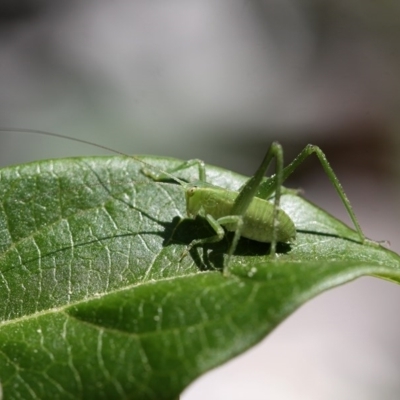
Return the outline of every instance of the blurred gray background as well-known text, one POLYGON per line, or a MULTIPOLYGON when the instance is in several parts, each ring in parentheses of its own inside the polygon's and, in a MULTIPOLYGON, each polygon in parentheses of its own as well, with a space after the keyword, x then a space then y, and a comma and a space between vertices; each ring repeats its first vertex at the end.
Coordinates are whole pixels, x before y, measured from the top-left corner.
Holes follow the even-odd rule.
MULTIPOLYGON (((399 222, 400 43, 400 2, 385 0, 242 0, 98 1, 3 0, 0 5, 0 126, 47 130, 81 138, 128 152, 166 155, 188 159, 194 157, 247 174, 253 173, 272 140, 279 140, 285 147, 287 160, 294 157, 309 141, 322 147, 340 178, 366 234, 374 240, 390 240, 393 251, 400 251, 399 222)), ((320 296, 296 312, 262 343, 244 355, 199 379, 183 395, 183 400, 208 399, 271 399, 275 400, 398 399, 400 395, 400 287, 373 278, 365 278, 320 296)), ((0 164, 5 165, 45 158, 104 153, 100 149, 32 134, 0 133, 0 164)), ((291 182, 291 186, 304 188, 306 196, 341 219, 348 221, 344 208, 315 160, 310 160, 291 182)))

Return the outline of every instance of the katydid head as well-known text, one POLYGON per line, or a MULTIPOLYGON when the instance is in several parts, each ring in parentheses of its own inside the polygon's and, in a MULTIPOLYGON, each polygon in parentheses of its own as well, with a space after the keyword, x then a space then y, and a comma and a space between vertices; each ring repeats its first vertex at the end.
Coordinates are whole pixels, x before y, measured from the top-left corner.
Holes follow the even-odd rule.
POLYGON ((188 185, 185 189, 186 207, 187 215, 190 217, 194 217, 199 213, 202 203, 197 200, 198 186, 194 185, 188 185))
POLYGON ((201 213, 203 209, 204 210, 211 206, 215 205, 216 201, 211 195, 210 197, 208 193, 217 191, 221 192, 226 193, 226 191, 213 185, 206 182, 201 181, 197 181, 189 184, 187 182, 184 187, 185 189, 185 194, 187 213, 188 217, 194 217, 201 213))

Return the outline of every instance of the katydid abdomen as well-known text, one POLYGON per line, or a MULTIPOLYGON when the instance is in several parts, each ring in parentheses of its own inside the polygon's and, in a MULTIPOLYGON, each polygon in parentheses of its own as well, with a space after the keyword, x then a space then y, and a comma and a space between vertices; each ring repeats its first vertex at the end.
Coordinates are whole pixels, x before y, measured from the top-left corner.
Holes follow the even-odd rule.
MULTIPOLYGON (((192 186, 186 190, 187 214, 193 217, 199 214, 204 217, 209 214, 216 220, 227 216, 232 215, 231 211, 238 192, 212 187, 200 187, 192 186)), ((269 243, 273 241, 274 214, 273 210, 274 206, 271 202, 254 196, 243 217, 243 224, 240 231, 240 235, 249 239, 265 243, 269 243)), ((276 242, 288 242, 294 240, 296 235, 295 225, 289 216, 282 210, 278 210, 277 217, 275 222, 276 228, 275 237, 276 242)), ((236 231, 237 227, 236 223, 221 223, 227 231, 236 231)))

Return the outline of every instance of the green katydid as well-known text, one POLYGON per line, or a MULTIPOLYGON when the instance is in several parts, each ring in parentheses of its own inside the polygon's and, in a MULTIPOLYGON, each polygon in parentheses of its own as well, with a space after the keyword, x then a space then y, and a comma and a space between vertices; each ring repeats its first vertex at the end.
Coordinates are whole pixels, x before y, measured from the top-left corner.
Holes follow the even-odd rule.
MULTIPOLYGON (((273 142, 269 148, 261 164, 253 175, 241 188, 238 192, 228 190, 207 184, 204 163, 200 160, 190 160, 167 172, 168 178, 173 173, 197 164, 199 171, 199 181, 189 184, 182 183, 185 187, 187 214, 193 218, 199 215, 206 219, 215 232, 215 235, 207 238, 193 240, 186 249, 185 254, 193 247, 222 240, 224 236, 224 228, 235 233, 228 254, 227 267, 241 236, 260 242, 271 244, 270 251, 271 258, 275 256, 277 242, 290 242, 294 240, 296 235, 296 229, 292 220, 280 207, 280 203, 282 184, 308 156, 315 153, 329 179, 333 185, 344 205, 354 225, 362 243, 367 240, 360 226, 350 203, 337 177, 321 149, 313 145, 307 145, 300 153, 287 167, 283 168, 283 149, 279 143, 273 142), (264 176, 274 157, 276 161, 276 174, 264 182, 264 176), (263 198, 257 196, 262 186, 263 198), (273 204, 268 200, 273 194, 274 198, 273 204)), ((145 174, 156 180, 164 179, 163 176, 146 170, 145 174)))
MULTIPOLYGON (((261 243, 270 243, 270 254, 273 259, 276 252, 276 246, 278 242, 292 242, 296 235, 296 229, 292 220, 280 207, 282 184, 308 156, 315 153, 329 179, 333 185, 345 207, 358 233, 361 244, 367 241, 361 229, 351 205, 339 181, 329 163, 325 155, 319 147, 308 144, 288 166, 283 167, 283 149, 279 143, 273 142, 269 148, 261 164, 255 173, 241 188, 238 192, 211 185, 206 182, 206 172, 204 163, 200 160, 190 160, 169 171, 160 171, 153 166, 134 156, 129 155, 146 166, 141 170, 145 175, 155 180, 171 179, 182 185, 185 190, 187 217, 194 218, 198 215, 206 219, 216 234, 206 238, 193 240, 187 247, 182 257, 186 255, 193 247, 215 242, 221 241, 225 234, 225 230, 234 232, 234 236, 228 252, 228 256, 223 271, 227 273, 231 257, 237 246, 241 236, 261 243), (193 183, 187 183, 176 177, 174 173, 193 166, 198 166, 199 180, 193 183), (266 181, 264 177, 271 163, 275 159, 275 174, 266 181), (273 196, 273 202, 269 201, 273 196)), ((127 156, 123 153, 91 142, 58 134, 38 130, 22 129, 5 129, 1 131, 14 131, 35 133, 67 139, 99 147, 103 149, 127 156)))

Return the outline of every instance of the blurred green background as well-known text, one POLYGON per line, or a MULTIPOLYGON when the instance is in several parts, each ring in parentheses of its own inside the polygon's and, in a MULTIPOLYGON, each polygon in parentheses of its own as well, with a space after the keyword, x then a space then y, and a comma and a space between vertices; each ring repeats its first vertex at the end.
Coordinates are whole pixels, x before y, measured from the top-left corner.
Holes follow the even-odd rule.
MULTIPOLYGON (((85 139, 129 153, 159 154, 187 159, 196 158, 246 174, 253 174, 272 139, 279 140, 285 147, 288 162, 309 142, 321 146, 341 180, 367 235, 376 240, 388 240, 395 251, 400 251, 399 225, 400 39, 400 3, 392 0, 321 0, 244 0, 96 1, 5 0, 0 3, 0 125, 51 131, 85 139)), ((184 400, 229 398, 234 399, 394 399, 400 397, 400 345, 400 288, 379 280, 364 279, 326 294, 301 309, 256 349, 196 382, 183 396, 184 400)), ((32 134, 0 133, 0 166, 44 158, 105 153, 101 149, 32 134)), ((311 159, 291 181, 291 186, 304 188, 306 196, 344 220, 348 220, 344 209, 316 161, 311 159)))

